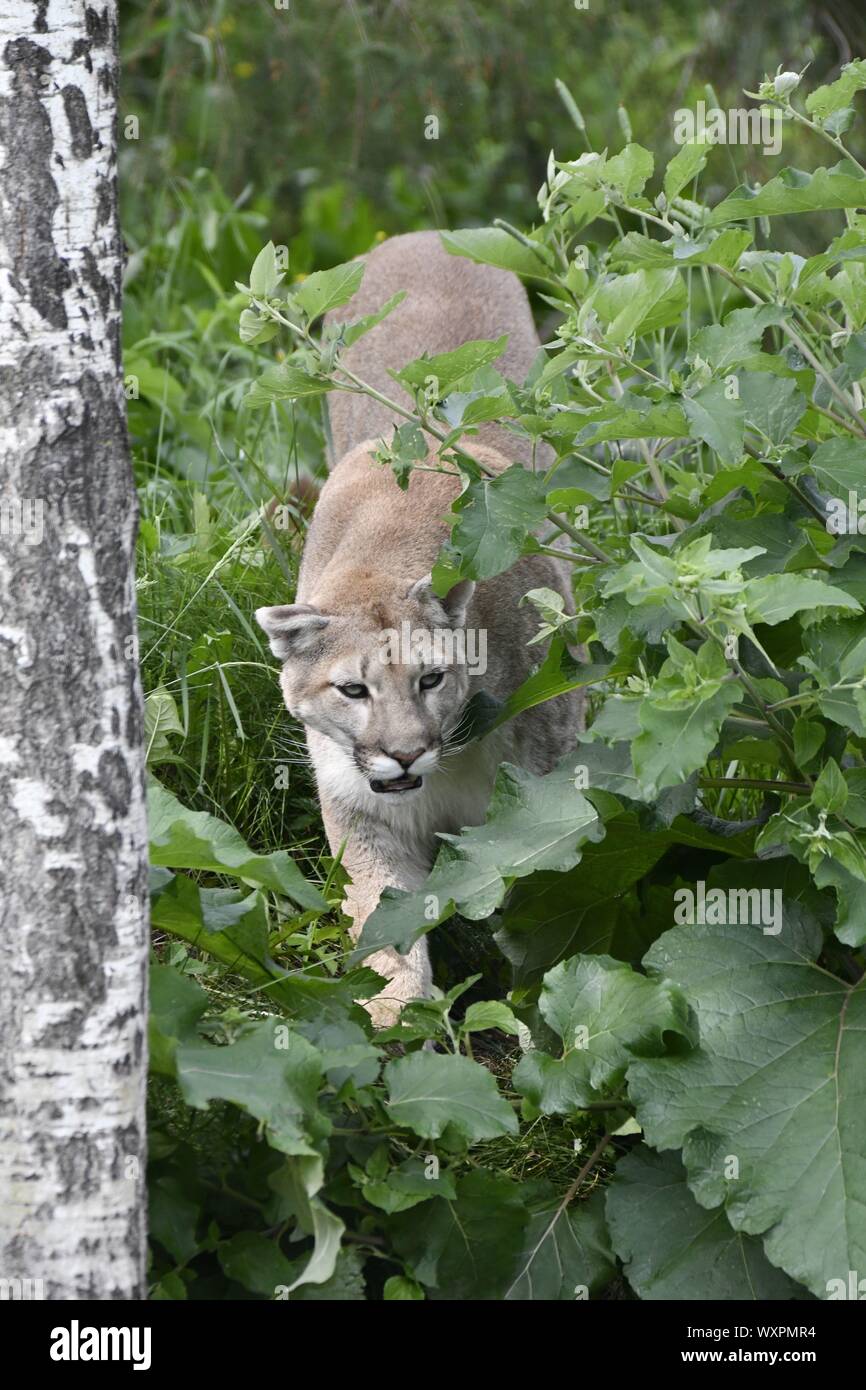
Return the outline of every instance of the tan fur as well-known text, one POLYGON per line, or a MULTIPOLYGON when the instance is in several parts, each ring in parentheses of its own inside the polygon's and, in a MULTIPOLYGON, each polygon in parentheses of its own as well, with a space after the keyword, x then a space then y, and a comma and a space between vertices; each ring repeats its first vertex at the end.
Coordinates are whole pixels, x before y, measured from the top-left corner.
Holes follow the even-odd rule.
MULTIPOLYGON (((258 616, 279 655, 288 655, 281 680, 287 707, 305 722, 329 841, 335 854, 345 842, 344 863, 353 881, 347 898, 355 938, 387 885, 410 889, 420 886, 438 850, 436 835, 482 821, 497 763, 506 758, 540 774, 549 770, 574 742, 580 704, 568 694, 525 713, 483 743, 459 747, 460 712, 477 689, 504 700, 545 656, 542 645, 526 646, 539 627, 535 610, 518 602, 530 588, 551 587, 570 597, 566 566, 548 556, 524 557, 509 571, 474 587, 467 584, 440 603, 423 584, 450 529, 445 519, 460 481, 432 472, 413 472, 408 490, 399 489, 391 472, 371 458, 377 439, 391 434, 392 413, 372 400, 338 394, 331 397, 331 426, 336 464, 319 497, 304 550, 296 603, 306 607, 262 610, 258 616), (398 629, 404 620, 414 630, 446 626, 486 632, 488 666, 482 675, 449 666, 438 691, 418 691, 419 666, 382 666, 376 656, 383 629, 398 629), (373 795, 368 778, 396 750, 428 749, 420 763, 435 762, 420 791, 373 795), (369 700, 347 699, 332 683, 361 680, 371 683, 369 700)), ((367 256, 364 281, 354 300, 334 315, 345 322, 372 311, 401 288, 408 298, 385 322, 359 341, 345 357, 352 371, 393 399, 401 393, 388 372, 419 356, 451 350, 468 340, 509 334, 508 351, 498 368, 522 383, 539 348, 526 294, 515 276, 447 255, 436 233, 417 233, 387 241, 367 256)), ((368 1006, 377 1024, 392 1023, 403 1001, 430 991, 429 965, 423 940, 405 958, 386 950, 368 962, 390 980, 386 990, 368 1006)), ((496 470, 531 460, 525 443, 496 424, 463 443, 481 462, 496 470)))

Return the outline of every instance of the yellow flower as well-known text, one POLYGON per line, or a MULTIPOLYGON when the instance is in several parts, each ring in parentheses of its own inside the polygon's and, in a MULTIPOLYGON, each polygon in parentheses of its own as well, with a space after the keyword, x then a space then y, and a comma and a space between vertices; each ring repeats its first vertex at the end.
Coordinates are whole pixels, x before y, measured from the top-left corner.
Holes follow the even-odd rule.
POLYGON ((255 73, 255 65, 248 61, 240 61, 234 65, 234 72, 237 77, 241 79, 248 79, 255 73))

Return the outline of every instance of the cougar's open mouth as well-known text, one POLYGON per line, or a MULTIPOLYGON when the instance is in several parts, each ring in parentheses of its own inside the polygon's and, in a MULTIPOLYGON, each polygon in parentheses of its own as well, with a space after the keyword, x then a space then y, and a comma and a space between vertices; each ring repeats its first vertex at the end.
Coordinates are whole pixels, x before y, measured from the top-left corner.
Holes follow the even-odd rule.
POLYGON ((371 789, 374 793, 395 793, 409 791, 421 788, 423 783, 422 776, 408 776, 384 781, 380 779, 371 779, 369 784, 371 789))

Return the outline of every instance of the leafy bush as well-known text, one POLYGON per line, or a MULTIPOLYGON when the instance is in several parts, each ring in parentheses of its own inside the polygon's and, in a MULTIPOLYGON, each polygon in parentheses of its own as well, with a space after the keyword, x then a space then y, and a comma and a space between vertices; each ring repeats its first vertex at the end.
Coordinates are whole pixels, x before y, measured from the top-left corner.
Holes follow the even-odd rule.
MULTIPOLYGON (((758 97, 835 152, 831 168, 784 171, 708 206, 700 197, 700 175, 719 150, 686 144, 656 177, 652 152, 629 140, 621 151, 550 161, 538 226, 526 235, 504 225, 443 234, 449 252, 516 271, 557 311, 558 327, 525 383, 507 382, 495 369, 503 344, 475 343, 400 370, 402 425, 379 451, 403 486, 418 460, 418 429, 439 439, 442 466, 459 470, 464 485, 435 574, 441 593, 463 575, 482 581, 553 543, 574 565, 575 618, 550 591, 530 593, 548 647, 535 675, 502 707, 478 710, 477 735, 569 687, 588 691, 593 718, 572 754, 546 777, 502 766, 486 822, 449 842, 419 893, 388 892, 351 953, 339 922, 340 868, 329 861, 319 886, 283 852, 256 852, 226 822, 189 809, 153 780, 154 918, 163 941, 153 983, 153 1053, 158 1111, 152 1182, 156 1296, 539 1299, 623 1296, 702 1299, 847 1297, 866 1271, 866 893, 866 520, 866 417, 866 171, 841 143, 866 66, 857 61, 801 103, 793 76, 765 81, 758 97), (357 1001, 378 989, 363 957, 386 943, 401 950, 456 915, 497 948, 511 975, 507 1002, 475 977, 406 1010, 398 1026, 375 1035, 357 1001), (551 453, 543 469, 488 476, 471 452, 475 426, 494 418, 551 453), (767 249, 768 231, 813 214, 841 214, 844 226, 820 255, 767 249)), ((286 285, 270 243, 239 293, 243 343, 280 354, 253 382, 246 402, 275 432, 332 391, 369 389, 341 366, 341 352, 370 322, 317 331, 323 310, 348 302, 362 269, 344 264, 286 285)), ((172 708, 162 732, 170 759, 172 708)))

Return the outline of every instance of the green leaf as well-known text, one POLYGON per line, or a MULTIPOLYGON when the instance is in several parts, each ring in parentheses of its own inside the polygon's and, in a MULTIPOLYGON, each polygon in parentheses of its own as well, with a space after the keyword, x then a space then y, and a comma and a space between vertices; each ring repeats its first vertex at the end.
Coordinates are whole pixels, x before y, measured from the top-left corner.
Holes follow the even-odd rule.
POLYGON ((612 1246, 624 1264, 627 1279, 642 1300, 721 1301, 784 1299, 796 1297, 799 1289, 781 1272, 768 1263, 759 1239, 733 1230, 721 1210, 711 1214, 700 1207, 688 1189, 686 1171, 677 1155, 655 1153, 642 1144, 620 1160, 606 1196, 606 1212, 612 1246))
POLYGON ((664 176, 664 193, 669 202, 705 168, 708 156, 712 148, 711 144, 699 140, 683 145, 669 163, 664 176))
POLYGON ((773 936, 758 927, 694 925, 672 929, 652 947, 644 963, 653 975, 677 983, 698 1015, 701 1045, 694 1053, 632 1063, 629 1072, 629 1090, 649 1144, 662 1149, 682 1147, 690 1188, 703 1208, 723 1206, 733 1228, 763 1237, 766 1256, 819 1297, 827 1296, 829 1281, 866 1267, 866 1173, 862 1158, 866 1140, 866 977, 851 986, 812 964, 823 938, 807 918, 787 904, 781 933, 773 936))
POLYGON ((256 1231, 244 1231, 236 1234, 219 1245, 217 1252, 220 1265, 227 1278, 236 1281, 251 1292, 273 1299, 278 1286, 288 1286, 292 1281, 293 1267, 275 1241, 256 1231))
POLYGON ((613 346, 623 346, 634 334, 646 334, 679 321, 687 302, 687 291, 679 271, 673 268, 669 270, 640 270, 631 274, 617 277, 598 286, 589 302, 606 327, 605 340, 613 346))
POLYGON ((542 248, 536 253, 501 228, 466 228, 439 234, 448 254, 463 256, 478 263, 486 264, 514 272, 524 277, 550 279, 550 271, 542 248))
MULTIPOLYGON (((652 798, 664 788, 678 785, 703 766, 718 740, 722 725, 728 713, 742 696, 737 681, 725 681, 725 674, 718 670, 702 681, 698 664, 702 653, 712 648, 708 642, 696 657, 688 652, 688 664, 681 670, 672 658, 664 663, 658 681, 640 707, 641 734, 632 744, 633 765, 645 795, 652 798), (692 695, 685 687, 686 671, 697 684, 692 695), (671 694, 666 698, 663 692, 670 688, 671 694)), ((714 653, 723 668, 726 664, 719 650, 714 653)))
POLYGON ((249 287, 253 295, 259 299, 266 299, 272 296, 283 278, 283 274, 278 270, 276 262, 276 251, 273 242, 269 241, 259 253, 250 272, 249 287))
POLYGON ((423 1301, 424 1295, 422 1287, 413 1281, 403 1276, 391 1276, 386 1280, 383 1290, 383 1297, 385 1301, 423 1301))
POLYGON ((509 1006, 502 1001, 484 1001, 474 1003, 469 1006, 460 1027, 463 1033, 479 1032, 491 1029, 498 1029, 512 1035, 517 1036, 520 1030, 518 1022, 509 1006))
POLYGON ((839 588, 802 575, 785 574, 781 575, 770 575, 748 581, 743 590, 749 622, 776 625, 791 617, 796 613, 821 607, 861 611, 856 600, 839 588))
POLYGON ((785 443, 793 433, 807 409, 807 403, 795 380, 791 378, 780 379, 769 373, 750 372, 739 375, 740 396, 744 410, 746 422, 777 447, 785 443))
POLYGON ((850 105, 855 94, 866 87, 866 60, 857 59, 842 66, 840 77, 830 84, 818 88, 806 98, 806 108, 810 115, 822 122, 834 113, 850 105))
POLYGON ((654 157, 651 151, 636 143, 628 143, 618 154, 607 159, 604 166, 603 178, 605 183, 623 194, 628 201, 641 194, 654 169, 654 157))
POLYGON ((329 380, 315 377, 298 367, 289 363, 282 363, 266 369, 260 378, 251 385, 245 399, 245 403, 252 408, 266 405, 288 399, 300 399, 323 395, 333 389, 329 380))
POLYGON ((361 1254, 357 1249, 341 1248, 337 1254, 333 1273, 322 1282, 305 1282, 299 1287, 296 1282, 292 1301, 366 1301, 367 1297, 363 1271, 363 1262, 361 1254))
POLYGON ((688 358, 692 363, 699 357, 719 373, 739 372, 745 360, 758 354, 765 328, 785 322, 788 313, 775 305, 736 309, 727 314, 723 324, 714 324, 703 328, 693 335, 688 350, 688 358))
POLYGON ((525 1230, 524 1243, 514 1275, 503 1296, 506 1301, 569 1301, 598 1294, 611 1282, 617 1272, 605 1222, 602 1192, 596 1191, 587 1200, 569 1204, 552 1196, 548 1202, 533 1212, 525 1230))
POLYGON ((453 1179, 447 1172, 432 1176, 423 1160, 417 1156, 407 1160, 397 1168, 385 1172, 382 1177, 365 1180, 361 1189, 365 1200, 386 1213, 392 1214, 413 1208, 424 1202, 443 1196, 452 1200, 456 1195, 453 1179))
POLYGON ((255 855, 233 827, 204 812, 194 812, 185 807, 155 779, 150 779, 148 786, 148 808, 151 864, 173 868, 207 870, 245 880, 284 895, 305 908, 325 910, 325 904, 318 890, 306 881, 287 851, 277 851, 267 855, 255 855))
POLYGON ((401 304, 406 297, 406 290, 400 290, 377 310, 343 327, 342 335, 346 346, 349 347, 386 318, 401 304))
POLYGON ((721 381, 712 381, 692 397, 683 397, 683 409, 695 435, 717 453, 724 464, 733 465, 742 457, 745 419, 744 405, 739 396, 731 397, 725 383, 721 381))
POLYGON ((175 1053, 179 1042, 195 1036, 197 1022, 208 1006, 208 996, 191 978, 166 965, 151 965, 150 972, 149 1060, 151 1070, 161 1074, 173 1076, 175 1072, 175 1053))
POLYGON ((148 1230, 150 1238, 158 1241, 179 1265, 184 1264, 195 1256, 201 1247, 195 1234, 202 1214, 202 1206, 194 1181, 177 1175, 160 1173, 152 1176, 148 1184, 148 1230))
POLYGON ((838 765, 833 758, 829 758, 824 765, 812 791, 811 801, 816 807, 829 813, 838 813, 843 810, 848 798, 848 786, 838 765))
POLYGON ((492 480, 480 479, 472 482, 453 504, 452 511, 458 516, 452 531, 451 543, 461 555, 461 576, 487 580, 511 567, 523 552, 528 532, 542 520, 547 512, 544 479, 516 463, 492 480))
POLYGON ((528 1215, 522 1200, 520 1186, 506 1177, 475 1170, 459 1181, 457 1201, 436 1200, 410 1212, 392 1218, 389 1228, 397 1254, 404 1260, 415 1279, 430 1289, 432 1299, 461 1300, 502 1300, 524 1247, 528 1215))
POLYGON ((197 1109, 206 1109, 212 1100, 229 1101, 264 1124, 270 1145, 286 1154, 309 1156, 322 1168, 313 1140, 327 1132, 330 1124, 318 1113, 317 1100, 321 1079, 321 1058, 318 1050, 287 1025, 274 1018, 264 1020, 230 1046, 219 1046, 201 1039, 179 1042, 175 1053, 178 1081, 187 1103, 197 1109))
POLYGON ((292 297, 312 322, 328 311, 349 301, 357 291, 363 278, 365 267, 361 260, 338 265, 330 269, 309 274, 300 284, 293 285, 291 291, 292 297))
POLYGON ((725 222, 767 216, 849 208, 866 207, 866 179, 848 159, 830 168, 820 168, 811 174, 792 168, 786 168, 762 187, 755 190, 743 184, 713 209, 708 219, 708 226, 717 226, 725 222))
POLYGON ((499 1094, 493 1074, 467 1057, 421 1051, 390 1062, 385 1067, 384 1076, 388 1089, 388 1113, 396 1123, 427 1139, 437 1139, 447 1129, 470 1143, 518 1132, 517 1118, 509 1103, 499 1094))
POLYGON ((666 1050, 665 1033, 677 1033, 691 1044, 697 1039, 687 1005, 679 989, 663 988, 607 955, 573 957, 546 974, 538 1007, 544 1019, 563 1044, 562 1056, 554 1057, 535 1049, 524 1054, 513 1075, 513 1085, 545 1114, 570 1114, 614 1092, 622 1085, 628 1063, 635 1056, 662 1055, 666 1050))
POLYGON ((442 400, 461 383, 475 374, 479 369, 492 363, 505 353, 509 335, 504 335, 494 341, 480 340, 466 342, 454 350, 430 357, 425 356, 411 362, 398 371, 391 371, 391 375, 408 388, 425 389, 432 379, 435 399, 442 400))
POLYGON ((863 487, 864 477, 864 443, 849 437, 830 439, 819 445, 812 456, 809 467, 822 489, 833 496, 842 498, 847 504, 849 491, 859 492, 863 487))

